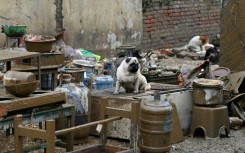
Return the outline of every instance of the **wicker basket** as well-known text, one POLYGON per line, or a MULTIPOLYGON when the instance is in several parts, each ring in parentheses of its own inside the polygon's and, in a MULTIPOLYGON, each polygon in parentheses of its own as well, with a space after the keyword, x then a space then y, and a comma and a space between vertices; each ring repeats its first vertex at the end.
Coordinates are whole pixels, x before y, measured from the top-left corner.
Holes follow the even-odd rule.
POLYGON ((52 49, 52 45, 53 43, 56 39, 54 37, 50 36, 46 36, 44 37, 45 39, 41 41, 30 41, 25 39, 26 49, 27 51, 34 52, 50 52, 52 49))

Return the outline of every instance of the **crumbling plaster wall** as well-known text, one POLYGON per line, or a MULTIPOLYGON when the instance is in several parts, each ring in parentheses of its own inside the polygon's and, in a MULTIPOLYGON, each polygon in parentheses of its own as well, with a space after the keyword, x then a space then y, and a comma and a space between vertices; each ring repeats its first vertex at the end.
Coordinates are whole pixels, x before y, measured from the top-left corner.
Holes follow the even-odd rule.
MULTIPOLYGON (((111 56, 112 51, 116 46, 130 44, 134 44, 137 46, 141 43, 142 35, 142 0, 91 0, 74 0, 70 1, 66 0, 11 0, 0 0, 0 24, 9 24, 15 21, 28 26, 27 30, 29 33, 42 34, 55 34, 56 26, 56 13, 57 13, 56 6, 57 5, 63 9, 61 17, 63 16, 63 26, 65 29, 65 42, 74 48, 82 48, 96 52, 102 55, 111 56), (62 6, 58 3, 58 2, 62 2, 62 6)), ((2 47, 5 40, 5 35, 1 33, 0 44, 2 47)))
MULTIPOLYGON (((28 33, 39 34, 47 34, 54 33, 54 30, 56 26, 55 19, 55 11, 56 7, 55 6, 53 0, 1 0, 0 3, 0 25, 6 24, 10 24, 14 22, 18 22, 20 24, 27 25, 27 31, 28 33)), ((1 48, 4 44, 6 40, 5 38, 5 34, 1 33, 0 36, 0 46, 1 48)))
POLYGON ((63 1, 64 24, 64 28, 67 28, 66 32, 67 36, 65 38, 68 43, 74 45, 74 47, 82 47, 85 49, 91 50, 100 54, 101 55, 110 56, 115 48, 120 45, 134 44, 138 46, 141 42, 142 36, 142 1, 140 0, 87 0, 75 0, 71 1, 63 1))

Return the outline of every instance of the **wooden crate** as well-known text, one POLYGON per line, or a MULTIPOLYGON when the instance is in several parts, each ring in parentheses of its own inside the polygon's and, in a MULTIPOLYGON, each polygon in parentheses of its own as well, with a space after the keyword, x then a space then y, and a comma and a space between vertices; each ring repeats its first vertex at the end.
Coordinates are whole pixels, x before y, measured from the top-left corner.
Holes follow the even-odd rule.
MULTIPOLYGON (((64 55, 61 53, 42 53, 40 56, 40 63, 41 65, 39 66, 57 65, 64 65, 64 55)), ((27 64, 28 63, 32 66, 37 66, 37 62, 36 58, 31 58, 29 62, 27 60, 27 64)))
MULTIPOLYGON (((102 101, 106 99, 108 103, 108 107, 110 107, 127 110, 130 111, 135 111, 130 109, 133 103, 138 103, 139 107, 136 111, 140 111, 140 99, 134 99, 135 94, 131 93, 121 93, 118 95, 113 95, 113 89, 109 89, 101 92, 95 93, 92 94, 91 99, 91 121, 95 121, 99 120, 99 112, 102 101)), ((107 133, 108 137, 123 139, 129 140, 132 139, 130 135, 131 127, 131 119, 127 118, 123 118, 123 119, 119 121, 115 121, 114 123, 109 123, 108 125, 108 129, 107 133)), ((133 118, 137 124, 139 121, 139 112, 137 112, 138 115, 133 118)), ((138 96, 143 95, 153 94, 153 91, 149 91, 149 92, 141 94, 138 94, 138 96)), ((91 128, 91 134, 98 134, 95 130, 95 128, 91 128)))

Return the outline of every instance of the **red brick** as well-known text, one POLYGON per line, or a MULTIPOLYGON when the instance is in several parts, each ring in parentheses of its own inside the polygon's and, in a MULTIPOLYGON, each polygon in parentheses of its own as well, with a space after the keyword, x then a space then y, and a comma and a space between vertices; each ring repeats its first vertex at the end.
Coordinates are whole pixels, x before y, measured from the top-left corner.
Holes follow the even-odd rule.
POLYGON ((152 23, 151 20, 144 20, 145 25, 146 24, 148 24, 152 23))
POLYGON ((146 28, 145 31, 147 32, 151 32, 151 28, 146 28))
POLYGON ((147 20, 153 19, 153 15, 148 15, 147 14, 146 19, 149 19, 147 20))
POLYGON ((157 19, 152 19, 151 21, 152 23, 156 23, 157 21, 157 19))

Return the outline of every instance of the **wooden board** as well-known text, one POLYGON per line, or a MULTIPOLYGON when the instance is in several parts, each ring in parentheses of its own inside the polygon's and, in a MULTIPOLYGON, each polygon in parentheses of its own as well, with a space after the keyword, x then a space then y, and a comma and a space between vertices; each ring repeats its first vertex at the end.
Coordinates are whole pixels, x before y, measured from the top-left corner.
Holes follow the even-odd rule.
POLYGON ((83 148, 83 149, 70 152, 68 153, 133 153, 133 150, 129 150, 125 148, 123 148, 112 146, 100 144, 96 144, 98 145, 94 145, 89 147, 83 148))
POLYGON ((221 46, 220 50, 221 52, 220 65, 228 68, 232 71, 236 71, 236 72, 245 70, 245 34, 244 36, 245 30, 245 10, 242 8, 245 8, 245 1, 243 0, 229 0, 227 4, 223 7, 221 15, 221 27, 220 25, 221 33, 220 46, 221 46))
MULTIPOLYGON (((40 62, 41 66, 59 65, 64 65, 64 54, 60 53, 42 53, 40 56, 40 62)), ((28 63, 32 66, 37 66, 37 62, 36 58, 31 58, 30 63, 28 63)))
MULTIPOLYGON (((115 95, 111 97, 109 95, 111 94, 106 91, 102 93, 98 93, 91 96, 91 121, 95 121, 99 120, 99 116, 100 112, 99 111, 102 104, 102 100, 105 99, 108 103, 108 107, 110 107, 118 109, 122 109, 130 112, 131 110, 132 112, 132 103, 139 103, 140 101, 141 100, 134 99, 126 96, 124 97, 118 96, 120 95, 115 95)), ((114 123, 109 123, 108 125, 108 129, 107 133, 108 137, 118 138, 121 139, 125 139, 129 140, 130 139, 130 135, 131 127, 130 128, 131 123, 131 119, 127 118, 124 118, 118 121, 114 121, 114 123)), ((95 132, 95 128, 91 128, 91 133, 93 134, 97 134, 97 132, 95 132)), ((118 114, 121 115, 126 116, 124 112, 124 114, 120 114, 123 112, 119 111, 118 110, 118 114)), ((135 120, 138 120, 138 118, 136 115, 135 120)), ((114 113, 109 111, 108 114, 112 113, 114 113)))
POLYGON ((4 62, 11 61, 17 59, 24 59, 34 57, 36 57, 40 55, 40 53, 34 52, 20 51, 12 49, 6 49, 4 50, 0 50, 0 62, 4 62))
POLYGON ((49 92, 46 92, 38 94, 32 94, 28 97, 18 98, 20 97, 13 97, 13 99, 5 100, 0 101, 0 107, 7 109, 8 112, 18 111, 19 110, 23 110, 27 109, 41 106, 58 104, 62 104, 66 103, 66 99, 65 94, 64 92, 60 92, 53 91, 49 92))

